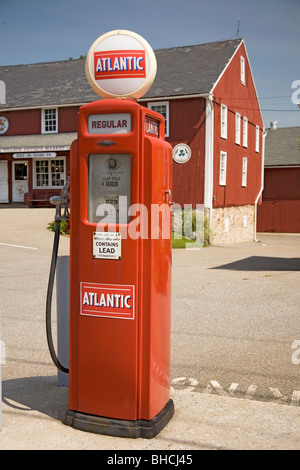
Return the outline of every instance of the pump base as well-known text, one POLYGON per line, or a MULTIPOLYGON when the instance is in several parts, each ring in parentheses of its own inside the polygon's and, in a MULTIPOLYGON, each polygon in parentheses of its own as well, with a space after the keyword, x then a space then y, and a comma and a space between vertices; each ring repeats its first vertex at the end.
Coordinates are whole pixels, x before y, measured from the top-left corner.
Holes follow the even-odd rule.
POLYGON ((174 405, 173 400, 170 399, 160 413, 150 420, 138 420, 134 421, 126 420, 122 420, 111 418, 101 417, 69 410, 66 413, 63 423, 77 429, 88 432, 119 437, 132 438, 153 438, 165 427, 174 415, 174 405))

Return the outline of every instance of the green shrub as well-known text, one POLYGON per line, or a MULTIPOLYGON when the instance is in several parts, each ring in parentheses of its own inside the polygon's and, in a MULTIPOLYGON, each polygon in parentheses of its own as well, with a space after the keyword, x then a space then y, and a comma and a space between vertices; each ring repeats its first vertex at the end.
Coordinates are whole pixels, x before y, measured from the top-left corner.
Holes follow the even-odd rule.
POLYGON ((203 244, 191 239, 184 236, 181 237, 183 238, 176 238, 176 235, 179 236, 179 234, 174 234, 173 232, 172 237, 172 248, 200 248, 204 245, 203 244))
MULTIPOLYGON (((60 233, 65 235, 69 235, 70 233, 70 229, 69 225, 67 228, 68 223, 64 220, 60 222, 60 233)), ((48 230, 55 232, 56 222, 54 221, 48 224, 48 230)))

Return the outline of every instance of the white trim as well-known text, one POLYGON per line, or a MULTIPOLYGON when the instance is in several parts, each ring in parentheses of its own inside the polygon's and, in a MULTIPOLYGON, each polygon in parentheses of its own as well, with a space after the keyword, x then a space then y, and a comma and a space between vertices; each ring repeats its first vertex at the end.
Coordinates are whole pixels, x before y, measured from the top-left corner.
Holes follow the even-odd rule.
MULTIPOLYGON (((204 207, 212 209, 213 191, 213 166, 214 144, 214 113, 213 96, 211 95, 206 98, 206 110, 205 133, 205 170, 204 193, 204 207)), ((210 218, 210 224, 212 217, 212 212, 210 218)))
POLYGON ((265 150, 265 138, 267 134, 266 130, 264 129, 263 128, 262 148, 261 167, 261 186, 259 192, 255 201, 255 214, 254 233, 254 241, 258 241, 256 236, 257 232, 257 207, 258 201, 262 194, 264 187, 264 170, 265 150))

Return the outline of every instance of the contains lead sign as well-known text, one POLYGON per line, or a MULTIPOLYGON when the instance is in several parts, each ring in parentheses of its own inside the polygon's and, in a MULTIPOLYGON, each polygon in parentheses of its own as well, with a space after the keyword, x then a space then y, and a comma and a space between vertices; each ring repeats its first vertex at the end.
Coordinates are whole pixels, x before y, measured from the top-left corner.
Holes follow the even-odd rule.
POLYGON ((100 259, 121 259, 121 233, 117 232, 94 232, 93 237, 93 257, 100 259))

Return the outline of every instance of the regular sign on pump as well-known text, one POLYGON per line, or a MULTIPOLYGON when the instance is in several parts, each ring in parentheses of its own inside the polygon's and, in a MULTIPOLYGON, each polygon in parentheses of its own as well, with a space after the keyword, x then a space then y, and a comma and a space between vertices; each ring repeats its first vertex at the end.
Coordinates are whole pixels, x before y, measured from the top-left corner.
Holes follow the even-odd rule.
POLYGON ((146 40, 137 34, 130 31, 122 30, 116 30, 105 34, 97 39, 91 47, 88 53, 86 61, 86 74, 89 82, 95 92, 104 98, 117 98, 122 97, 138 99, 146 93, 151 86, 155 78, 157 68, 156 59, 153 50, 146 40))

